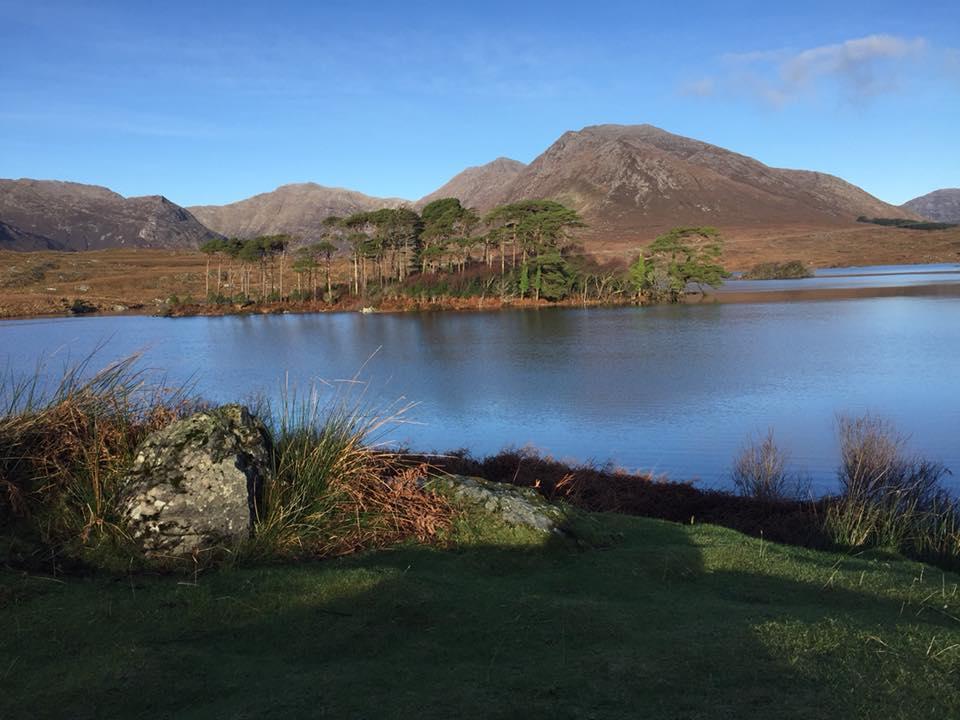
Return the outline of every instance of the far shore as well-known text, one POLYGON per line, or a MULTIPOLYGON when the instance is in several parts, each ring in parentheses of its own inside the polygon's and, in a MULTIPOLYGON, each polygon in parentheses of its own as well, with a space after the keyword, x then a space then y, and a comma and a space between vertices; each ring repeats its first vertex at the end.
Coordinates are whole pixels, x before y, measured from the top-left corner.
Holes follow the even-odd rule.
MULTIPOLYGON (((329 305, 299 302, 278 302, 244 305, 187 304, 163 309, 159 312, 153 307, 134 307, 123 310, 107 310, 76 314, 69 312, 53 312, 10 314, 0 320, 50 319, 68 317, 119 317, 128 316, 182 318, 191 317, 220 317, 242 315, 315 314, 358 312, 366 311, 372 314, 427 312, 483 312, 559 308, 584 308, 653 307, 631 300, 602 302, 594 300, 584 302, 573 300, 554 302, 525 299, 501 300, 497 298, 445 298, 437 301, 393 300, 368 307, 359 301, 329 305)), ((776 303, 898 297, 960 297, 960 283, 938 283, 926 285, 788 290, 753 290, 714 292, 688 295, 684 305, 717 304, 776 303)))
MULTIPOLYGON (((216 317, 234 315, 302 314, 355 312, 392 313, 449 311, 458 312, 484 312, 521 309, 634 307, 639 304, 632 298, 615 301, 578 300, 572 299, 557 302, 539 301, 530 298, 502 300, 496 297, 442 298, 435 301, 422 301, 410 298, 394 299, 372 305, 356 298, 330 305, 317 302, 288 302, 252 303, 248 305, 195 303, 176 305, 128 307, 122 310, 100 310, 76 315, 68 311, 8 313, 1 320, 13 320, 92 316, 150 316, 175 318, 188 317, 216 317)), ((707 290, 706 294, 690 293, 684 304, 729 304, 794 302, 899 297, 960 297, 960 283, 935 282, 903 286, 837 288, 766 289, 762 286, 769 281, 751 281, 757 284, 755 288, 731 290, 707 290)))
MULTIPOLYGON (((404 296, 378 302, 350 295, 330 305, 320 301, 295 301, 218 304, 192 300, 205 294, 202 272, 206 259, 195 253, 126 250, 93 252, 68 255, 54 253, 2 254, 3 259, 14 258, 21 270, 30 270, 30 263, 19 265, 21 258, 32 258, 31 262, 41 262, 41 269, 51 266, 61 280, 39 278, 20 288, 8 284, 0 294, 0 319, 60 318, 77 315, 120 316, 126 315, 176 317, 356 312, 368 308, 383 313, 449 311, 470 312, 540 308, 611 307, 637 306, 636 298, 623 294, 602 301, 572 297, 556 302, 493 296, 441 297, 430 301, 404 296), (69 308, 73 302, 87 303, 90 313, 73 313, 69 308), (184 300, 171 303, 170 299, 178 296, 184 300)), ((789 287, 776 280, 755 280, 747 287, 735 280, 721 287, 687 295, 686 304, 799 302, 894 297, 960 297, 960 282, 944 282, 942 270, 923 272, 924 263, 904 264, 910 275, 923 276, 921 283, 899 286, 803 287, 804 280, 797 280, 798 287, 789 287)), ((885 268, 889 265, 854 265, 852 275, 869 277, 871 268, 885 268)))

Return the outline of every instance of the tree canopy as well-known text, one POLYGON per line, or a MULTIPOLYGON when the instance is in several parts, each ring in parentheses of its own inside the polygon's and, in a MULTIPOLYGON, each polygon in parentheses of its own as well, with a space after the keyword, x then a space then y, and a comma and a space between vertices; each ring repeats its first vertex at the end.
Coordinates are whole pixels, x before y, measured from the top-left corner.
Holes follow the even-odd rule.
POLYGON ((723 251, 723 244, 718 230, 711 227, 677 227, 657 237, 627 270, 630 284, 639 297, 644 295, 655 301, 679 301, 690 285, 696 285, 702 294, 704 286, 717 287, 730 275, 719 262, 723 251))
MULTIPOLYGON (((558 301, 575 297, 587 303, 588 297, 600 302, 636 297, 641 302, 678 302, 693 288, 716 287, 728 276, 721 264, 722 242, 717 230, 710 227, 677 227, 659 236, 628 266, 622 258, 608 258, 601 262, 585 253, 575 242, 577 230, 586 226, 576 211, 554 200, 532 199, 499 206, 481 217, 454 197, 432 200, 418 213, 409 207, 385 208, 325 219, 312 237, 299 239, 284 235, 268 235, 243 240, 220 238, 205 242, 200 249, 209 256, 218 255, 216 291, 219 295, 222 260, 228 258, 226 287, 238 287, 230 278, 234 272, 243 298, 258 290, 260 299, 284 297, 284 271, 296 273, 296 297, 334 302, 345 293, 367 298, 409 296, 423 299, 494 294, 505 300, 518 297, 558 301), (334 262, 338 253, 346 254, 349 265, 334 262), (292 263, 285 260, 289 249, 294 248, 292 263), (259 275, 259 283, 250 282, 254 271, 259 275), (322 281, 326 293, 318 292, 322 281)), ((211 266, 207 261, 208 287, 211 266)))

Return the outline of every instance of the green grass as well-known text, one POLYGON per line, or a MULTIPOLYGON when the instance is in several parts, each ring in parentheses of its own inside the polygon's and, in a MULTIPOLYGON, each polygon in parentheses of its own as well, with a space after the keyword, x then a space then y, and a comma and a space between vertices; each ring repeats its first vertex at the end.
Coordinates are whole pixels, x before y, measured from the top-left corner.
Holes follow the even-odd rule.
POLYGON ((726 529, 609 515, 597 519, 623 538, 610 548, 587 550, 470 518, 459 519, 449 550, 413 545, 344 559, 282 566, 224 569, 191 578, 146 576, 52 580, 0 572, 0 718, 176 717, 577 718, 945 718, 960 717, 960 592, 960 577, 880 553, 848 557, 765 543, 726 529))

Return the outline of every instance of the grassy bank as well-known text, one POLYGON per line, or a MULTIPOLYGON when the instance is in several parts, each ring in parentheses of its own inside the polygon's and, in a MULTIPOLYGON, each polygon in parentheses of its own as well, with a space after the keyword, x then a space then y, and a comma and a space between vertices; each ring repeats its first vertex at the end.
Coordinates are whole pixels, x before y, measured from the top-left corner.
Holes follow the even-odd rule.
POLYGON ((718 527, 605 515, 598 518, 622 537, 612 548, 585 550, 467 516, 458 520, 453 543, 445 549, 408 544, 392 550, 318 563, 226 570, 187 579, 147 576, 51 580, 22 573, 0 572, 0 609, 6 629, 0 637, 0 716, 7 718, 181 717, 574 718, 824 718, 949 718, 960 714, 956 676, 960 668, 959 577, 873 552, 849 557, 771 544, 718 527))
MULTIPOLYGON (((33 382, 7 384, 0 422, 0 618, 0 717, 440 717, 637 717, 691 718, 954 717, 960 712, 956 675, 960 668, 960 576, 903 558, 897 550, 924 554, 915 534, 931 516, 922 500, 937 496, 938 467, 903 457, 897 438, 876 424, 848 425, 849 447, 862 452, 843 456, 853 481, 898 473, 901 490, 920 480, 924 490, 887 505, 886 482, 850 487, 844 496, 813 502, 780 497, 781 477, 746 498, 598 467, 570 467, 531 453, 507 452, 477 461, 464 454, 443 459, 446 469, 524 485, 588 511, 569 537, 504 526, 492 516, 419 486, 427 469, 420 458, 382 453, 375 444, 391 418, 308 396, 263 413, 274 436, 274 473, 251 541, 215 549, 175 566, 145 564, 127 537, 116 503, 138 442, 149 432, 203 406, 182 393, 151 389, 130 359, 87 378, 83 366, 68 374, 57 389, 45 393, 33 382)), ((955 525, 934 532, 946 548, 957 538, 955 525)), ((956 561, 956 552, 933 557, 945 567, 956 561)), ((746 458, 765 459, 773 442, 746 458)), ((752 462, 779 471, 783 464, 752 462)))

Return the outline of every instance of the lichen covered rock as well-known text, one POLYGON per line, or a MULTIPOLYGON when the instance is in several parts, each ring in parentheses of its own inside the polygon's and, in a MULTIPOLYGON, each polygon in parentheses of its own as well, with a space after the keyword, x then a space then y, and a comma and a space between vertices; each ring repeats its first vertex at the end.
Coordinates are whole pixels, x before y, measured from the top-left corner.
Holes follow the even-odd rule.
POLYGON ((496 517, 508 525, 523 526, 550 533, 563 533, 563 527, 573 514, 571 509, 551 503, 533 489, 474 477, 455 475, 445 475, 428 481, 430 486, 443 492, 459 502, 472 505, 496 517))
POLYGON ((264 425, 241 405, 227 405, 216 409, 200 412, 149 435, 140 446, 126 484, 123 509, 131 536, 141 544, 147 557, 182 557, 216 546, 233 544, 251 534, 263 487, 271 471, 271 439, 264 425))

